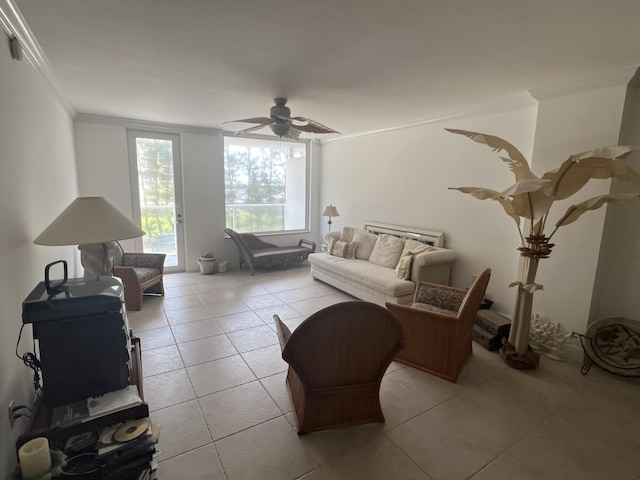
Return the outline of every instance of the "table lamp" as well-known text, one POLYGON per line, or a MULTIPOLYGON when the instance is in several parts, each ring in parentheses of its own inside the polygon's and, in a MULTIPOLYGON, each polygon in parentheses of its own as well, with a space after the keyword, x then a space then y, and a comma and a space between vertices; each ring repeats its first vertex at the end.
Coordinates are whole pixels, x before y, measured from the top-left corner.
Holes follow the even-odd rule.
POLYGON ((322 216, 327 217, 329 217, 328 221, 329 229, 329 233, 331 230, 331 226, 332 222, 330 218, 340 216, 338 212, 336 207, 331 204, 330 205, 326 207, 322 215, 322 216))
POLYGON ((84 280, 96 281, 100 275, 111 275, 111 267, 106 242, 128 239, 142 236, 146 233, 102 197, 78 197, 33 241, 35 244, 52 246, 77 245, 81 253, 81 259, 84 270, 84 280))

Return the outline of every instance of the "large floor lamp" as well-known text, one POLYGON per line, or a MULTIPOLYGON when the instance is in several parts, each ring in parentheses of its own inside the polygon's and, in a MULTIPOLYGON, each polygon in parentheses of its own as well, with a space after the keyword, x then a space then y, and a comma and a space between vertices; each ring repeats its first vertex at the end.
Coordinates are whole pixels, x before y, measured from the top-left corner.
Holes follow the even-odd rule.
POLYGON ((84 270, 84 279, 90 281, 97 280, 100 275, 112 275, 107 243, 114 241, 135 238, 145 235, 145 232, 102 197, 78 197, 34 240, 34 244, 52 246, 77 245, 81 253, 81 259, 84 270))

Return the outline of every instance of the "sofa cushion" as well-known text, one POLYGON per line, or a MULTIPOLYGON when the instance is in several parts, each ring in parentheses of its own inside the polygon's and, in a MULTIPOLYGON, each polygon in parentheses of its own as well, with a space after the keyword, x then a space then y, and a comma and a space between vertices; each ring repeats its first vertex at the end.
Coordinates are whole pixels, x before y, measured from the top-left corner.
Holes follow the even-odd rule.
POLYGON ((424 243, 411 239, 407 239, 403 248, 402 255, 404 255, 407 253, 418 254, 427 251, 433 250, 433 247, 424 243))
POLYGON ((370 256, 377 241, 378 237, 377 235, 362 229, 358 229, 355 234, 353 240, 356 244, 355 258, 365 260, 369 260, 370 256))
POLYGON ((160 270, 155 268, 139 267, 132 267, 141 284, 142 284, 162 274, 160 270))
POLYGON ((331 255, 340 257, 345 258, 354 258, 356 246, 355 242, 348 242, 332 239, 329 245, 328 253, 331 255))
POLYGON ((340 233, 340 237, 339 239, 340 241, 349 242, 353 241, 353 239, 358 229, 355 227, 345 226, 340 233))
POLYGON ((396 264, 395 272, 398 278, 405 280, 409 279, 411 275, 411 268, 413 260, 413 254, 410 252, 406 252, 408 253, 402 255, 399 260, 397 266, 396 264))
POLYGON ((412 295, 415 289, 415 283, 409 280, 403 280, 398 278, 395 273, 394 269, 382 267, 363 260, 342 258, 321 253, 316 253, 309 256, 313 269, 330 274, 332 276, 338 276, 342 278, 344 282, 356 285, 362 289, 379 292, 385 295, 397 297, 407 295, 412 295))
POLYGON ((395 268, 400 258, 405 242, 404 240, 391 235, 381 234, 376 242, 372 252, 369 258, 369 262, 381 266, 393 269, 395 268))

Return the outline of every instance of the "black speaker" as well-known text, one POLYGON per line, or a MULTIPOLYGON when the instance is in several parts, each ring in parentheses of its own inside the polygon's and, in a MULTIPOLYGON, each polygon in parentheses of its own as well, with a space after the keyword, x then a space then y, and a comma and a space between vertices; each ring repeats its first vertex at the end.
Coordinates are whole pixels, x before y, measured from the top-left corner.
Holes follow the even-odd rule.
POLYGON ((23 303, 23 323, 33 323, 33 337, 37 342, 43 385, 43 400, 46 406, 51 407, 62 405, 123 388, 130 383, 130 357, 131 347, 128 324, 123 299, 122 281, 114 277, 102 277, 100 282, 88 282, 81 279, 73 279, 66 282, 66 289, 49 294, 43 282, 36 287, 23 303))
POLYGON ((128 340, 122 316, 115 313, 41 323, 34 326, 34 334, 38 340, 43 382, 44 403, 48 406, 61 405, 123 388, 129 384, 129 359, 128 340))

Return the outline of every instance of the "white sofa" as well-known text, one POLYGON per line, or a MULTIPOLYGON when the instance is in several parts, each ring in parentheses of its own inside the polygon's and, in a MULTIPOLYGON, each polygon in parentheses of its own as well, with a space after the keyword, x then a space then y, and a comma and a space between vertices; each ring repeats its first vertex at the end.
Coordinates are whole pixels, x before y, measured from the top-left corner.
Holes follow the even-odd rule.
POLYGON ((353 227, 344 227, 342 231, 327 233, 328 251, 309 255, 308 259, 311 265, 311 275, 316 279, 331 285, 362 300, 373 302, 384 306, 385 302, 404 304, 411 304, 417 281, 448 285, 451 266, 457 256, 453 251, 427 244, 431 242, 425 236, 413 233, 411 229, 387 226, 379 231, 367 225, 364 230, 353 227))

